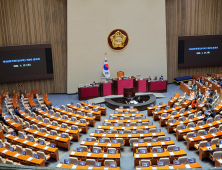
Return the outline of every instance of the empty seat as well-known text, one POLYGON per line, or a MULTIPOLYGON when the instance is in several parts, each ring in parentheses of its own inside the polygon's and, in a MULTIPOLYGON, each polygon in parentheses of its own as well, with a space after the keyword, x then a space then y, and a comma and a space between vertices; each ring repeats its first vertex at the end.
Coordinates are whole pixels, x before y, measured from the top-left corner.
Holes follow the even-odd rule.
POLYGON ((206 130, 199 130, 197 134, 197 136, 203 136, 204 135, 204 131, 206 130))
POLYGON ((194 124, 195 126, 195 123, 193 122, 191 122, 187 124, 187 128, 192 128, 194 124))
POLYGON ((40 155, 40 159, 44 159, 45 161, 49 159, 50 158, 50 154, 48 155, 47 156, 44 152, 40 151, 36 151, 38 152, 36 153, 40 155))
POLYGON ((199 150, 200 148, 201 147, 205 147, 207 142, 208 141, 200 141, 199 146, 199 150))
POLYGON ((124 146, 124 139, 122 138, 116 138, 117 141, 119 141, 117 142, 121 144, 121 147, 124 146))
POLYGON ((86 165, 90 165, 94 166, 95 161, 96 163, 95 159, 86 159, 86 165))
POLYGON ((132 131, 128 129, 124 129, 124 133, 126 134, 130 134, 131 132, 132 131))
POLYGON ((192 136, 194 133, 195 132, 191 132, 187 133, 186 137, 188 138, 192 138, 192 136))
POLYGON ((109 168, 110 164, 111 163, 115 163, 115 161, 113 160, 106 159, 104 162, 104 166, 108 166, 109 168))
POLYGON ((174 147, 176 147, 176 145, 170 145, 168 146, 167 147, 167 151, 172 152, 174 147))
POLYGON ((150 133, 155 133, 156 132, 156 128, 152 128, 150 129, 149 130, 150 133))
POLYGON ((93 147, 93 149, 98 149, 100 154, 102 152, 102 149, 99 147, 93 147))
POLYGON ((213 118, 208 118, 206 122, 206 124, 209 124, 213 122, 214 121, 213 118))
POLYGON ((181 163, 182 164, 187 163, 188 159, 187 156, 182 156, 184 157, 179 157, 178 159, 181 163))
POLYGON ((208 132, 211 134, 214 133, 215 127, 211 127, 208 132))
POLYGON ((110 142, 110 138, 101 138, 105 140, 105 142, 110 142))
POLYGON ((28 155, 32 157, 33 157, 33 153, 32 149, 28 148, 26 148, 26 155, 28 155))
POLYGON ((143 163, 150 162, 150 160, 148 159, 141 159, 140 161, 140 165, 141 167, 143 163))
POLYGON ((82 145, 78 148, 82 148, 83 150, 83 152, 88 152, 88 147, 86 146, 82 146, 82 145))
POLYGON ((145 137, 144 140, 144 142, 150 143, 152 141, 152 137, 145 137))
POLYGON ((159 136, 158 139, 158 141, 164 141, 165 140, 165 136, 159 136))
POLYGON ((152 152, 155 153, 158 151, 156 150, 162 148, 158 146, 159 147, 154 147, 152 148, 152 152))
POLYGON ((130 122, 130 126, 136 126, 137 125, 136 122, 130 122))
POLYGON ((211 145, 215 145, 213 144, 217 145, 219 142, 219 138, 213 138, 215 139, 211 139, 211 145))
POLYGON ((131 138, 130 141, 130 146, 132 146, 134 145, 132 144, 137 142, 138 144, 138 138, 131 138))
POLYGON ((136 129, 137 133, 143 134, 143 129, 137 129, 137 131, 136 129))
POLYGON ((213 153, 213 161, 217 160, 215 159, 220 159, 222 154, 222 151, 217 151, 213 153))
POLYGON ((169 158, 161 158, 160 157, 159 162, 164 162, 164 165, 169 165, 169 158))
POLYGON ((78 166, 78 158, 74 157, 69 157, 69 158, 71 162, 71 164, 77 164, 78 166))

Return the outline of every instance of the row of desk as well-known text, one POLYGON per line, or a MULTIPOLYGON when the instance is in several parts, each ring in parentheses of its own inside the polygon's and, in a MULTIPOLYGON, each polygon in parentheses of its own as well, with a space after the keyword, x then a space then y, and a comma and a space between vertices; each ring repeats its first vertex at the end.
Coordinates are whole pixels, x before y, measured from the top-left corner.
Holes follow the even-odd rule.
POLYGON ((133 78, 129 79, 121 80, 118 79, 114 79, 113 82, 103 83, 99 83, 99 85, 98 86, 88 87, 82 87, 78 88, 78 92, 79 100, 86 100, 92 98, 104 96, 115 95, 122 95, 123 93, 123 89, 126 88, 130 88, 134 87, 135 88, 135 92, 167 92, 167 81, 152 81, 148 82, 148 79, 137 80, 133 78))

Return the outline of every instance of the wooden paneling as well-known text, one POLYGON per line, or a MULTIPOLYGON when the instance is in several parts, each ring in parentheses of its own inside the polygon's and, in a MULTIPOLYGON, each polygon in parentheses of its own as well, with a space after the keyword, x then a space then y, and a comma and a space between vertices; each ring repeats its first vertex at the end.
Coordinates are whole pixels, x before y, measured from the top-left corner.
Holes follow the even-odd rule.
POLYGON ((40 94, 47 93, 67 93, 67 0, 0 0, 0 46, 4 46, 26 44, 51 43, 52 47, 53 64, 54 72, 54 79, 41 80, 33 81, 29 81, 10 83, 0 83, 0 90, 4 90, 12 94, 13 90, 19 91, 20 90, 29 92, 33 90, 38 90, 40 94), (21 83, 22 87, 19 86, 21 83))
POLYGON ((176 77, 191 75, 202 75, 205 73, 218 73, 222 71, 222 67, 206 67, 190 68, 178 69, 178 36, 195 35, 207 35, 222 34, 222 0, 166 0, 166 23, 167 45, 167 50, 168 78, 168 82, 173 82, 173 79, 176 77))

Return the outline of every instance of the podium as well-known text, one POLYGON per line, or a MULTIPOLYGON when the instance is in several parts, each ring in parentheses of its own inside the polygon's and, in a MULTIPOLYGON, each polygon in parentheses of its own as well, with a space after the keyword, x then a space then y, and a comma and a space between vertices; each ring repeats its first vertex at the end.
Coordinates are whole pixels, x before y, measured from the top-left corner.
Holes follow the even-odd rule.
POLYGON ((131 78, 132 79, 122 79, 124 80, 115 79, 113 83, 114 83, 114 90, 115 88, 114 93, 116 95, 123 95, 124 88, 132 88, 134 87, 134 83, 135 79, 131 78))

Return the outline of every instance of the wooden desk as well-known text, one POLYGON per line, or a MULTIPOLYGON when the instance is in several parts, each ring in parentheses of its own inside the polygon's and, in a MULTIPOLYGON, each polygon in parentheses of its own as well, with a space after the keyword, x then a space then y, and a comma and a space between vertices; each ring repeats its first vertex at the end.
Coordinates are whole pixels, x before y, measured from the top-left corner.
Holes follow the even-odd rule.
POLYGON ((186 92, 186 93, 189 97, 192 90, 192 88, 188 86, 188 84, 183 83, 185 82, 181 82, 180 85, 180 89, 185 92, 186 92))
POLYGON ((148 116, 152 115, 156 108, 165 109, 165 106, 166 108, 167 104, 162 104, 162 105, 151 107, 147 107, 147 116, 148 116))
POLYGON ((205 96, 206 89, 206 86, 201 84, 202 83, 200 83, 196 81, 197 86, 201 91, 205 96))
POLYGON ((99 141, 91 142, 89 142, 84 140, 80 142, 80 145, 84 145, 90 148, 92 148, 96 146, 96 147, 100 147, 105 150, 104 151, 104 152, 108 152, 108 148, 115 148, 119 154, 121 149, 121 145, 120 143, 114 144, 110 142, 100 143, 99 141))
MULTIPOLYGON (((101 111, 96 112, 91 110, 84 110, 86 109, 75 107, 77 106, 67 104, 68 108, 69 106, 76 111, 79 111, 83 113, 92 113, 96 120, 97 120, 101 121, 101 111)), ((57 107, 58 108, 52 108, 55 110, 60 112, 61 113, 65 112, 65 110, 63 110, 57 107)))
POLYGON ((132 117, 133 116, 143 116, 143 114, 141 113, 135 114, 131 113, 127 114, 123 114, 119 113, 120 114, 110 114, 110 116, 122 117, 123 115, 123 117, 128 116, 132 117))
POLYGON ((163 148, 167 148, 168 145, 173 145, 175 144, 173 140, 169 141, 165 141, 161 142, 162 141, 155 142, 151 142, 147 143, 149 142, 139 143, 133 143, 133 153, 136 153, 138 149, 138 148, 143 147, 147 148, 150 153, 151 151, 151 150, 153 147, 160 146, 163 148))
POLYGON ((58 126, 54 126, 50 124, 47 124, 41 121, 36 120, 36 119, 29 116, 24 113, 22 113, 21 116, 25 118, 27 120, 32 124, 36 124, 40 127, 46 128, 48 130, 55 130, 59 133, 67 133, 73 137, 73 140, 75 140, 79 141, 79 131, 77 130, 73 130, 66 128, 62 128, 58 126))
POLYGON ((193 109, 192 110, 184 112, 185 113, 179 113, 181 114, 177 113, 176 115, 169 115, 166 117, 162 117, 160 116, 159 120, 160 118, 160 125, 161 127, 167 125, 167 121, 170 119, 178 119, 178 118, 183 116, 187 117, 189 114, 194 113, 197 111, 193 109))
POLYGON ((132 88, 134 87, 134 83, 135 79, 133 78, 129 78, 131 79, 124 79, 120 80, 118 79, 114 79, 113 83, 114 85, 114 95, 123 95, 123 89, 126 88, 132 88))
POLYGON ((197 126, 193 128, 187 128, 182 130, 178 130, 177 128, 176 132, 176 136, 177 142, 179 139, 183 139, 183 135, 187 134, 189 132, 194 132, 202 129, 206 130, 212 127, 214 127, 219 126, 222 122, 222 120, 218 120, 220 121, 215 121, 210 124, 206 124, 202 126, 197 126))
POLYGON ((167 110, 163 110, 156 112, 155 110, 153 113, 153 120, 156 121, 154 120, 159 120, 160 118, 159 117, 162 113, 166 113, 169 114, 173 111, 177 111, 178 112, 181 108, 182 107, 178 106, 175 108, 170 108, 167 110))
POLYGON ((191 106, 191 102, 193 101, 187 100, 186 101, 182 103, 182 108, 187 108, 190 104, 191 106))
POLYGON ((4 135, 3 130, 0 130, 0 138, 3 142, 4 140, 4 135))
POLYGON ((189 149, 194 147, 194 145, 202 141, 211 141, 211 139, 216 138, 220 138, 222 137, 222 133, 220 130, 219 132, 212 134, 208 134, 203 136, 199 136, 190 138, 186 138, 187 144, 187 150, 189 150, 189 149))
MULTIPOLYGON (((186 164, 186 167, 185 164, 177 165, 171 165, 173 166, 166 165, 162 167, 156 167, 158 166, 154 167, 157 169, 161 169, 159 170, 164 169, 185 169, 189 168, 187 169, 192 168, 201 168, 201 166, 197 161, 196 163, 190 164, 186 164)), ((151 166, 148 167, 141 167, 137 168, 136 166, 136 170, 142 170, 149 169, 153 169, 155 168, 151 166)))
POLYGON ((176 125, 184 124, 185 124, 185 125, 189 123, 194 122, 194 123, 203 119, 204 117, 205 116, 200 116, 198 117, 193 117, 195 118, 188 120, 190 119, 183 120, 185 121, 179 121, 181 122, 178 121, 174 123, 167 123, 166 121, 167 127, 167 132, 169 133, 174 131, 172 130, 178 126, 176 125))
POLYGON ((125 141, 125 145, 129 145, 130 143, 130 138, 140 138, 151 137, 155 138, 159 136, 164 136, 166 135, 162 132, 158 133, 154 133, 142 134, 136 133, 138 134, 110 134, 102 133, 98 134, 94 133, 90 133, 89 136, 99 138, 105 137, 108 138, 123 138, 125 141))
POLYGON ((168 101, 168 106, 172 107, 173 105, 178 99, 180 95, 180 93, 176 93, 172 99, 168 101))
POLYGON ((5 158, 9 158, 11 160, 18 161, 25 165, 34 166, 38 166, 45 167, 45 160, 43 159, 38 159, 32 158, 28 155, 25 156, 25 155, 18 154, 18 152, 13 151, 15 152, 10 151, 5 148, 0 148, 0 152, 1 156, 5 158))
POLYGON ((148 84, 148 91, 151 92, 167 92, 167 81, 165 80, 161 81, 149 81, 148 84))
POLYGON ((87 100, 93 98, 102 96, 100 94, 100 87, 98 86, 93 86, 91 87, 82 87, 78 88, 78 96, 79 100, 87 100))
MULTIPOLYGON (((207 158, 209 154, 208 152, 205 152, 209 149, 206 147, 200 147, 199 152, 199 159, 202 161, 203 158, 207 158)), ((211 145, 212 150, 213 149, 216 149, 217 148, 216 145, 211 145)), ((215 164, 215 166, 216 166, 216 165, 215 164)))
MULTIPOLYGON (((58 111, 61 113, 63 113, 70 116, 70 117, 73 116, 77 118, 78 119, 87 119, 85 120, 89 121, 89 125, 90 125, 94 127, 95 127, 95 117, 82 116, 78 114, 76 114, 69 112, 59 109, 55 110, 58 111)), ((68 104, 67 103, 67 107, 74 109, 76 109, 76 107, 72 105, 68 104)), ((85 113, 85 110, 84 111, 85 113)))
POLYGON ((149 122, 149 119, 147 118, 146 119, 142 119, 128 120, 124 119, 126 120, 117 120, 119 119, 115 120, 105 119, 104 122, 118 123, 120 122, 125 123, 129 122, 127 123, 134 122, 149 122))
POLYGON ((214 109, 215 113, 219 113, 222 109, 222 102, 220 102, 219 105, 217 105, 214 109))
POLYGON ((123 112, 127 111, 130 112, 134 112, 138 110, 135 108, 131 109, 127 108, 119 109, 121 108, 116 108, 115 111, 123 112))
POLYGON ((131 130, 138 129, 147 129, 156 128, 156 126, 154 125, 150 126, 146 125, 148 126, 128 126, 130 127, 124 126, 117 126, 119 127, 115 126, 99 126, 101 125, 97 126, 97 129, 102 129, 107 130, 114 129, 118 130, 127 129, 131 130))
POLYGON ((86 106, 87 106, 92 109, 96 108, 100 111, 101 111, 102 116, 103 115, 106 115, 106 107, 96 106, 98 105, 93 105, 83 102, 81 102, 81 105, 86 106))
POLYGON ((21 124, 17 124, 14 120, 13 122, 10 118, 9 118, 5 119, 5 120, 7 124, 8 125, 16 131, 22 131, 22 125, 21 124))
POLYGON ((42 133, 36 130, 32 130, 32 129, 27 128, 23 130, 25 131, 25 132, 29 134, 32 134, 35 138, 40 137, 46 139, 46 141, 50 141, 51 143, 55 143, 57 147, 58 146, 64 148, 68 148, 66 149, 70 150, 70 139, 68 138, 62 138, 58 136, 53 136, 49 134, 45 133, 42 133))
POLYGON ((142 78, 144 79, 135 80, 134 83, 135 92, 139 93, 144 92, 148 92, 149 90, 148 83, 148 79, 146 78, 142 78))
POLYGON ((162 153, 152 153, 152 152, 145 154, 134 153, 134 166, 138 166, 141 159, 150 159, 150 160, 152 164, 153 165, 157 165, 157 160, 158 162, 159 158, 163 158, 168 157, 170 158, 170 162, 173 163, 173 160, 183 156, 186 156, 187 155, 185 151, 183 150, 179 150, 181 151, 173 152, 166 151, 162 153))
POLYGON ((56 159, 57 162, 59 159, 59 157, 58 148, 53 148, 49 146, 45 145, 41 145, 37 143, 39 142, 31 142, 25 139, 22 139, 17 136, 13 136, 9 134, 5 136, 5 137, 9 143, 22 146, 22 147, 27 148, 25 147, 30 148, 30 147, 35 151, 41 150, 42 151, 46 154, 50 154, 50 158, 52 158, 56 159))
POLYGON ((114 93, 114 86, 113 82, 109 82, 105 83, 106 82, 100 82, 100 95, 103 96, 113 95, 114 93))
POLYGON ((95 159, 102 163, 104 166, 104 160, 108 159, 112 159, 112 160, 116 161, 118 167, 119 165, 120 167, 120 153, 112 154, 104 153, 104 152, 96 154, 96 153, 87 152, 83 152, 71 151, 69 154, 70 157, 76 157, 82 159, 80 160, 89 159, 95 159))
POLYGON ((97 167, 92 166, 94 167, 89 167, 89 165, 81 166, 72 164, 70 165, 62 163, 58 163, 56 167, 56 168, 60 168, 73 169, 94 169, 98 170, 96 169, 101 170, 120 170, 120 167, 114 168, 106 168, 105 166, 97 167))

